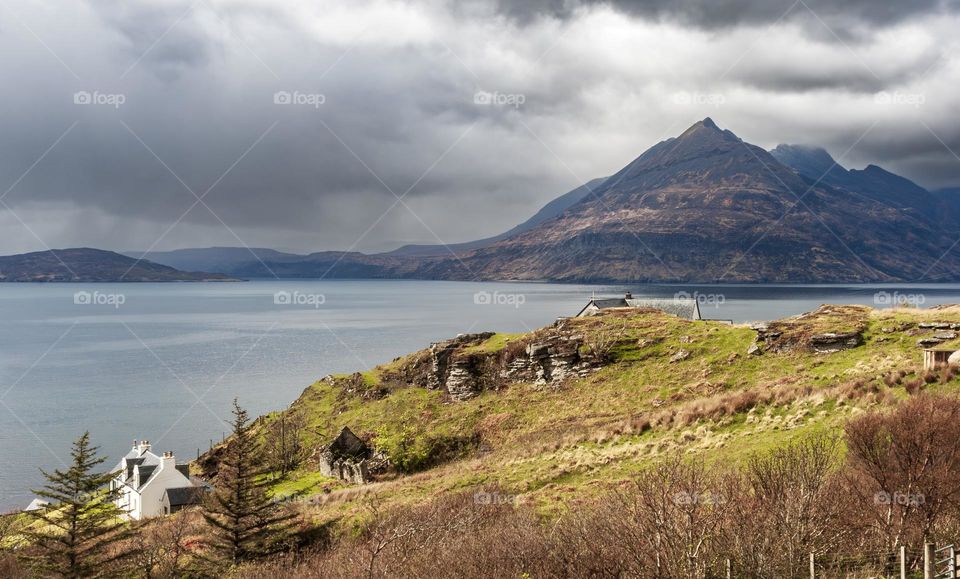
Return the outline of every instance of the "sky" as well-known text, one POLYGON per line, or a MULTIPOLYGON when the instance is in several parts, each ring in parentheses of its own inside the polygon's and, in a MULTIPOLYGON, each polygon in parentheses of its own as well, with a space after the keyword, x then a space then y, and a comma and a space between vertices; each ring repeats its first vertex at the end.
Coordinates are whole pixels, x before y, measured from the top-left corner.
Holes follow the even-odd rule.
POLYGON ((593 178, 614 173, 651 146, 707 116, 747 141, 770 149, 782 142, 823 146, 848 169, 874 163, 932 188, 960 186, 960 3, 955 1, 689 0, 598 2, 567 0, 388 1, 162 0, 0 1, 0 254, 83 246, 125 251, 217 246, 267 247, 302 252, 328 250, 385 251, 407 243, 455 243, 497 234, 528 218, 547 202, 593 178))

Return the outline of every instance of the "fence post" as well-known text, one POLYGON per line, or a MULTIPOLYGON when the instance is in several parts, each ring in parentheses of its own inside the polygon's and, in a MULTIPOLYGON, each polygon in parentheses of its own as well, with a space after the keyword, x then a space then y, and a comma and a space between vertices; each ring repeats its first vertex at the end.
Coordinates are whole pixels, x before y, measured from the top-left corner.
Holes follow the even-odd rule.
POLYGON ((955 545, 951 545, 949 549, 949 555, 950 561, 949 565, 950 573, 952 579, 957 579, 957 553, 955 545))
POLYGON ((906 546, 901 544, 899 552, 900 568, 900 579, 906 579, 907 575, 906 546))
POLYGON ((924 579, 935 579, 935 547, 933 543, 924 543, 924 579))
POLYGON ((728 579, 732 579, 732 563, 730 559, 728 559, 730 558, 726 559, 726 578, 728 579))
POLYGON ((812 551, 809 555, 809 571, 810 579, 816 579, 815 570, 815 557, 812 551))

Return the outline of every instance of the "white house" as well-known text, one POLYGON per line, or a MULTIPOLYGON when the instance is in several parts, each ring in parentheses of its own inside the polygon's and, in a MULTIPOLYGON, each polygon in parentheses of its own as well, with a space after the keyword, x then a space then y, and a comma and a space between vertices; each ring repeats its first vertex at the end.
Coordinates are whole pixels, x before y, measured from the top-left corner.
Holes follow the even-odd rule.
POLYGON ((133 448, 122 458, 115 471, 115 476, 111 483, 111 490, 117 491, 116 505, 126 513, 128 517, 136 520, 168 514, 175 512, 187 505, 197 503, 204 488, 200 482, 190 478, 188 464, 177 465, 173 452, 164 452, 160 457, 150 451, 150 442, 145 441, 134 441, 133 448))

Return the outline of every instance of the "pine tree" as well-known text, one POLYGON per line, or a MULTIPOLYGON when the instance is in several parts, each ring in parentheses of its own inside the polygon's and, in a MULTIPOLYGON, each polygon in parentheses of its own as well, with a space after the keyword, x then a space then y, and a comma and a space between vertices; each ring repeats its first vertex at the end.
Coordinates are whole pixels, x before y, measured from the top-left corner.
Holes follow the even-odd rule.
POLYGON ((212 531, 207 543, 209 548, 208 561, 234 565, 275 552, 281 547, 289 531, 293 515, 283 513, 277 504, 267 496, 263 483, 257 480, 264 463, 262 449, 249 421, 248 413, 234 400, 232 435, 228 440, 224 455, 220 462, 214 491, 209 498, 204 516, 212 531))
POLYGON ((85 433, 72 444, 72 463, 66 471, 54 470, 51 474, 40 469, 47 482, 42 489, 33 491, 37 496, 50 500, 48 505, 29 513, 33 520, 23 533, 39 553, 26 558, 28 563, 42 571, 69 579, 107 576, 114 563, 127 554, 116 544, 129 536, 130 531, 121 519, 122 511, 113 503, 117 492, 106 488, 113 476, 108 472, 95 472, 95 468, 107 459, 98 455, 99 447, 91 446, 89 432, 85 433))

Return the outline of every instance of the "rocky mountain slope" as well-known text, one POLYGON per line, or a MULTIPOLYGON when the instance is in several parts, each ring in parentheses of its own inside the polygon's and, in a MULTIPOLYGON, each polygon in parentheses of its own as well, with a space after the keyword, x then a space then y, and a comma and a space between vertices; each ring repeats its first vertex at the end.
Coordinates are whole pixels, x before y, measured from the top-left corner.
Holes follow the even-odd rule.
MULTIPOLYGON (((823 148, 794 145, 780 145, 769 152, 773 157, 782 163, 797 170, 800 175, 811 181, 859 193, 878 202, 934 220, 944 215, 944 210, 948 210, 948 205, 940 198, 910 180, 895 174, 875 165, 869 165, 862 170, 848 170, 838 163, 823 148)), ((941 224, 949 228, 957 228, 958 224, 951 220, 944 220, 941 224)))
MULTIPOLYGON (((423 271, 432 277, 500 279, 548 279, 566 281, 805 282, 849 282, 952 279, 960 274, 960 263, 955 255, 944 256, 954 239, 929 215, 880 202, 858 191, 815 184, 759 147, 747 143, 705 118, 678 137, 657 144, 604 183, 597 192, 537 228, 462 257, 426 266, 423 271)), ((869 169, 862 177, 884 177, 869 169)))
POLYGON ((145 260, 140 260, 108 251, 86 248, 54 250, 0 257, 0 282, 155 282, 178 281, 236 281, 229 276, 218 273, 187 272, 145 260))
POLYGON ((188 250, 157 258, 173 264, 189 256, 208 259, 186 263, 210 265, 218 271, 245 277, 401 278, 479 280, 547 280, 569 282, 879 282, 955 281, 960 278, 960 252, 951 251, 960 231, 960 202, 948 193, 931 193, 909 180, 872 165, 862 170, 848 170, 836 163, 824 149, 784 144, 769 152, 744 141, 707 118, 695 124, 677 137, 658 143, 613 176, 594 181, 557 199, 525 223, 497 237, 449 246, 408 246, 386 254, 370 255, 330 251, 301 256, 258 250, 262 263, 246 250, 236 250, 229 260, 208 255, 212 250, 188 250))

